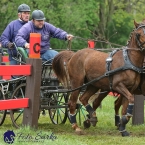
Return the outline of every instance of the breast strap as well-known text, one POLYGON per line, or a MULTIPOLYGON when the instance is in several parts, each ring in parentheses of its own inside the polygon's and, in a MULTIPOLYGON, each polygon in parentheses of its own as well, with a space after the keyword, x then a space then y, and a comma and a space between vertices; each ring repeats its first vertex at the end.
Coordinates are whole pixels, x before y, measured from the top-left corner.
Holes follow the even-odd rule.
POLYGON ((110 70, 111 66, 111 64, 113 60, 112 56, 117 52, 116 50, 114 54, 114 52, 111 52, 109 56, 106 60, 106 71, 105 75, 108 76, 112 75, 119 71, 126 70, 133 70, 139 73, 143 73, 143 68, 142 67, 140 68, 133 65, 130 60, 128 54, 127 49, 123 49, 123 54, 124 62, 124 66, 118 68, 113 70, 110 70), (112 61, 111 59, 110 59, 111 61, 107 61, 108 58, 111 58, 112 58, 112 61))

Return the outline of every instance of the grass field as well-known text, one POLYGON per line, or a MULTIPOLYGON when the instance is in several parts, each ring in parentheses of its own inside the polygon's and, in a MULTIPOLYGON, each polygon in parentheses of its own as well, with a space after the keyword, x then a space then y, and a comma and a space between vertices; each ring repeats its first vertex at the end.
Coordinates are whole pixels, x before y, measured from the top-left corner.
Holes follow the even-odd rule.
MULTIPOLYGON (((132 121, 131 119, 127 126, 127 131, 131 132, 130 133, 130 137, 122 137, 121 135, 114 125, 114 105, 113 105, 115 100, 113 97, 107 96, 109 97, 106 97, 102 104, 102 108, 97 109, 98 122, 96 127, 92 127, 92 126, 88 129, 84 129, 85 135, 76 135, 72 129, 70 124, 68 120, 65 124, 57 125, 52 124, 49 118, 48 113, 44 116, 41 115, 41 116, 39 120, 38 130, 32 129, 28 127, 24 127, 19 129, 15 129, 12 124, 10 118, 8 113, 7 117, 4 123, 1 127, 0 132, 0 145, 4 145, 6 144, 3 140, 3 134, 8 130, 13 130, 16 136, 13 144, 16 145, 34 145, 32 144, 39 145, 71 145, 145 145, 145 127, 144 123, 143 125, 132 126, 132 121)), ((83 125, 81 128, 83 129, 83 125)))

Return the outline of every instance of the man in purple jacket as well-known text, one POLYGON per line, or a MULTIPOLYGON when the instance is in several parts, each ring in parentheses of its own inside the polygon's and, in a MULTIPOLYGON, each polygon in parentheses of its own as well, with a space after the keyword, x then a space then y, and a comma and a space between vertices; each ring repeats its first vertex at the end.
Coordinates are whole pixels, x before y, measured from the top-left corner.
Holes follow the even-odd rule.
POLYGON ((31 11, 29 6, 25 4, 21 4, 18 8, 18 19, 13 21, 9 23, 3 32, 1 36, 1 39, 2 47, 7 48, 8 48, 8 52, 9 56, 10 65, 14 65, 17 64, 17 60, 16 62, 12 57, 16 57, 17 55, 17 53, 16 48, 15 48, 13 43, 15 42, 15 37, 17 34, 19 29, 25 24, 29 21, 30 14, 30 10, 31 11))
POLYGON ((32 21, 30 21, 21 28, 18 32, 17 36, 15 38, 16 45, 19 47, 23 47, 24 48, 29 49, 30 45, 29 46, 30 33, 40 33, 41 35, 41 48, 40 52, 42 60, 45 61, 49 60, 51 61, 58 53, 58 52, 50 48, 50 39, 51 37, 60 39, 65 40, 71 40, 73 37, 73 35, 69 34, 63 30, 59 28, 57 28, 51 24, 46 22, 45 23, 45 18, 44 13, 40 10, 34 10, 32 13, 32 21))

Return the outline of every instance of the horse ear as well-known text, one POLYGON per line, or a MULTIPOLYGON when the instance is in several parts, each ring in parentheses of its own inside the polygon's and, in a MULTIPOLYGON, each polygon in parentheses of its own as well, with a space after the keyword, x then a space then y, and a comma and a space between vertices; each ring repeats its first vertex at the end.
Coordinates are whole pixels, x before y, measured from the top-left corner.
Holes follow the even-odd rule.
POLYGON ((137 29, 139 25, 139 24, 134 20, 134 24, 137 29))

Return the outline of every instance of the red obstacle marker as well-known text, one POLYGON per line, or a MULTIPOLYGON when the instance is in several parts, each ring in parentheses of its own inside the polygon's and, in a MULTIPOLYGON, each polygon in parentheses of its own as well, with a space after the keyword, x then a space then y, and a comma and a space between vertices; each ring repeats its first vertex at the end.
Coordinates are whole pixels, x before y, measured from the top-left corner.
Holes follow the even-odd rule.
POLYGON ((0 110, 8 110, 13 109, 24 108, 28 108, 29 106, 29 98, 23 98, 21 99, 16 99, 2 100, 0 102, 0 110))
POLYGON ((40 48, 41 34, 37 33, 30 33, 30 45, 29 58, 40 58, 40 48))
POLYGON ((94 48, 95 46, 95 42, 90 40, 89 42, 88 40, 88 48, 94 48))
POLYGON ((4 76, 13 75, 30 75, 31 73, 31 65, 0 65, 0 76, 6 75, 4 76))

